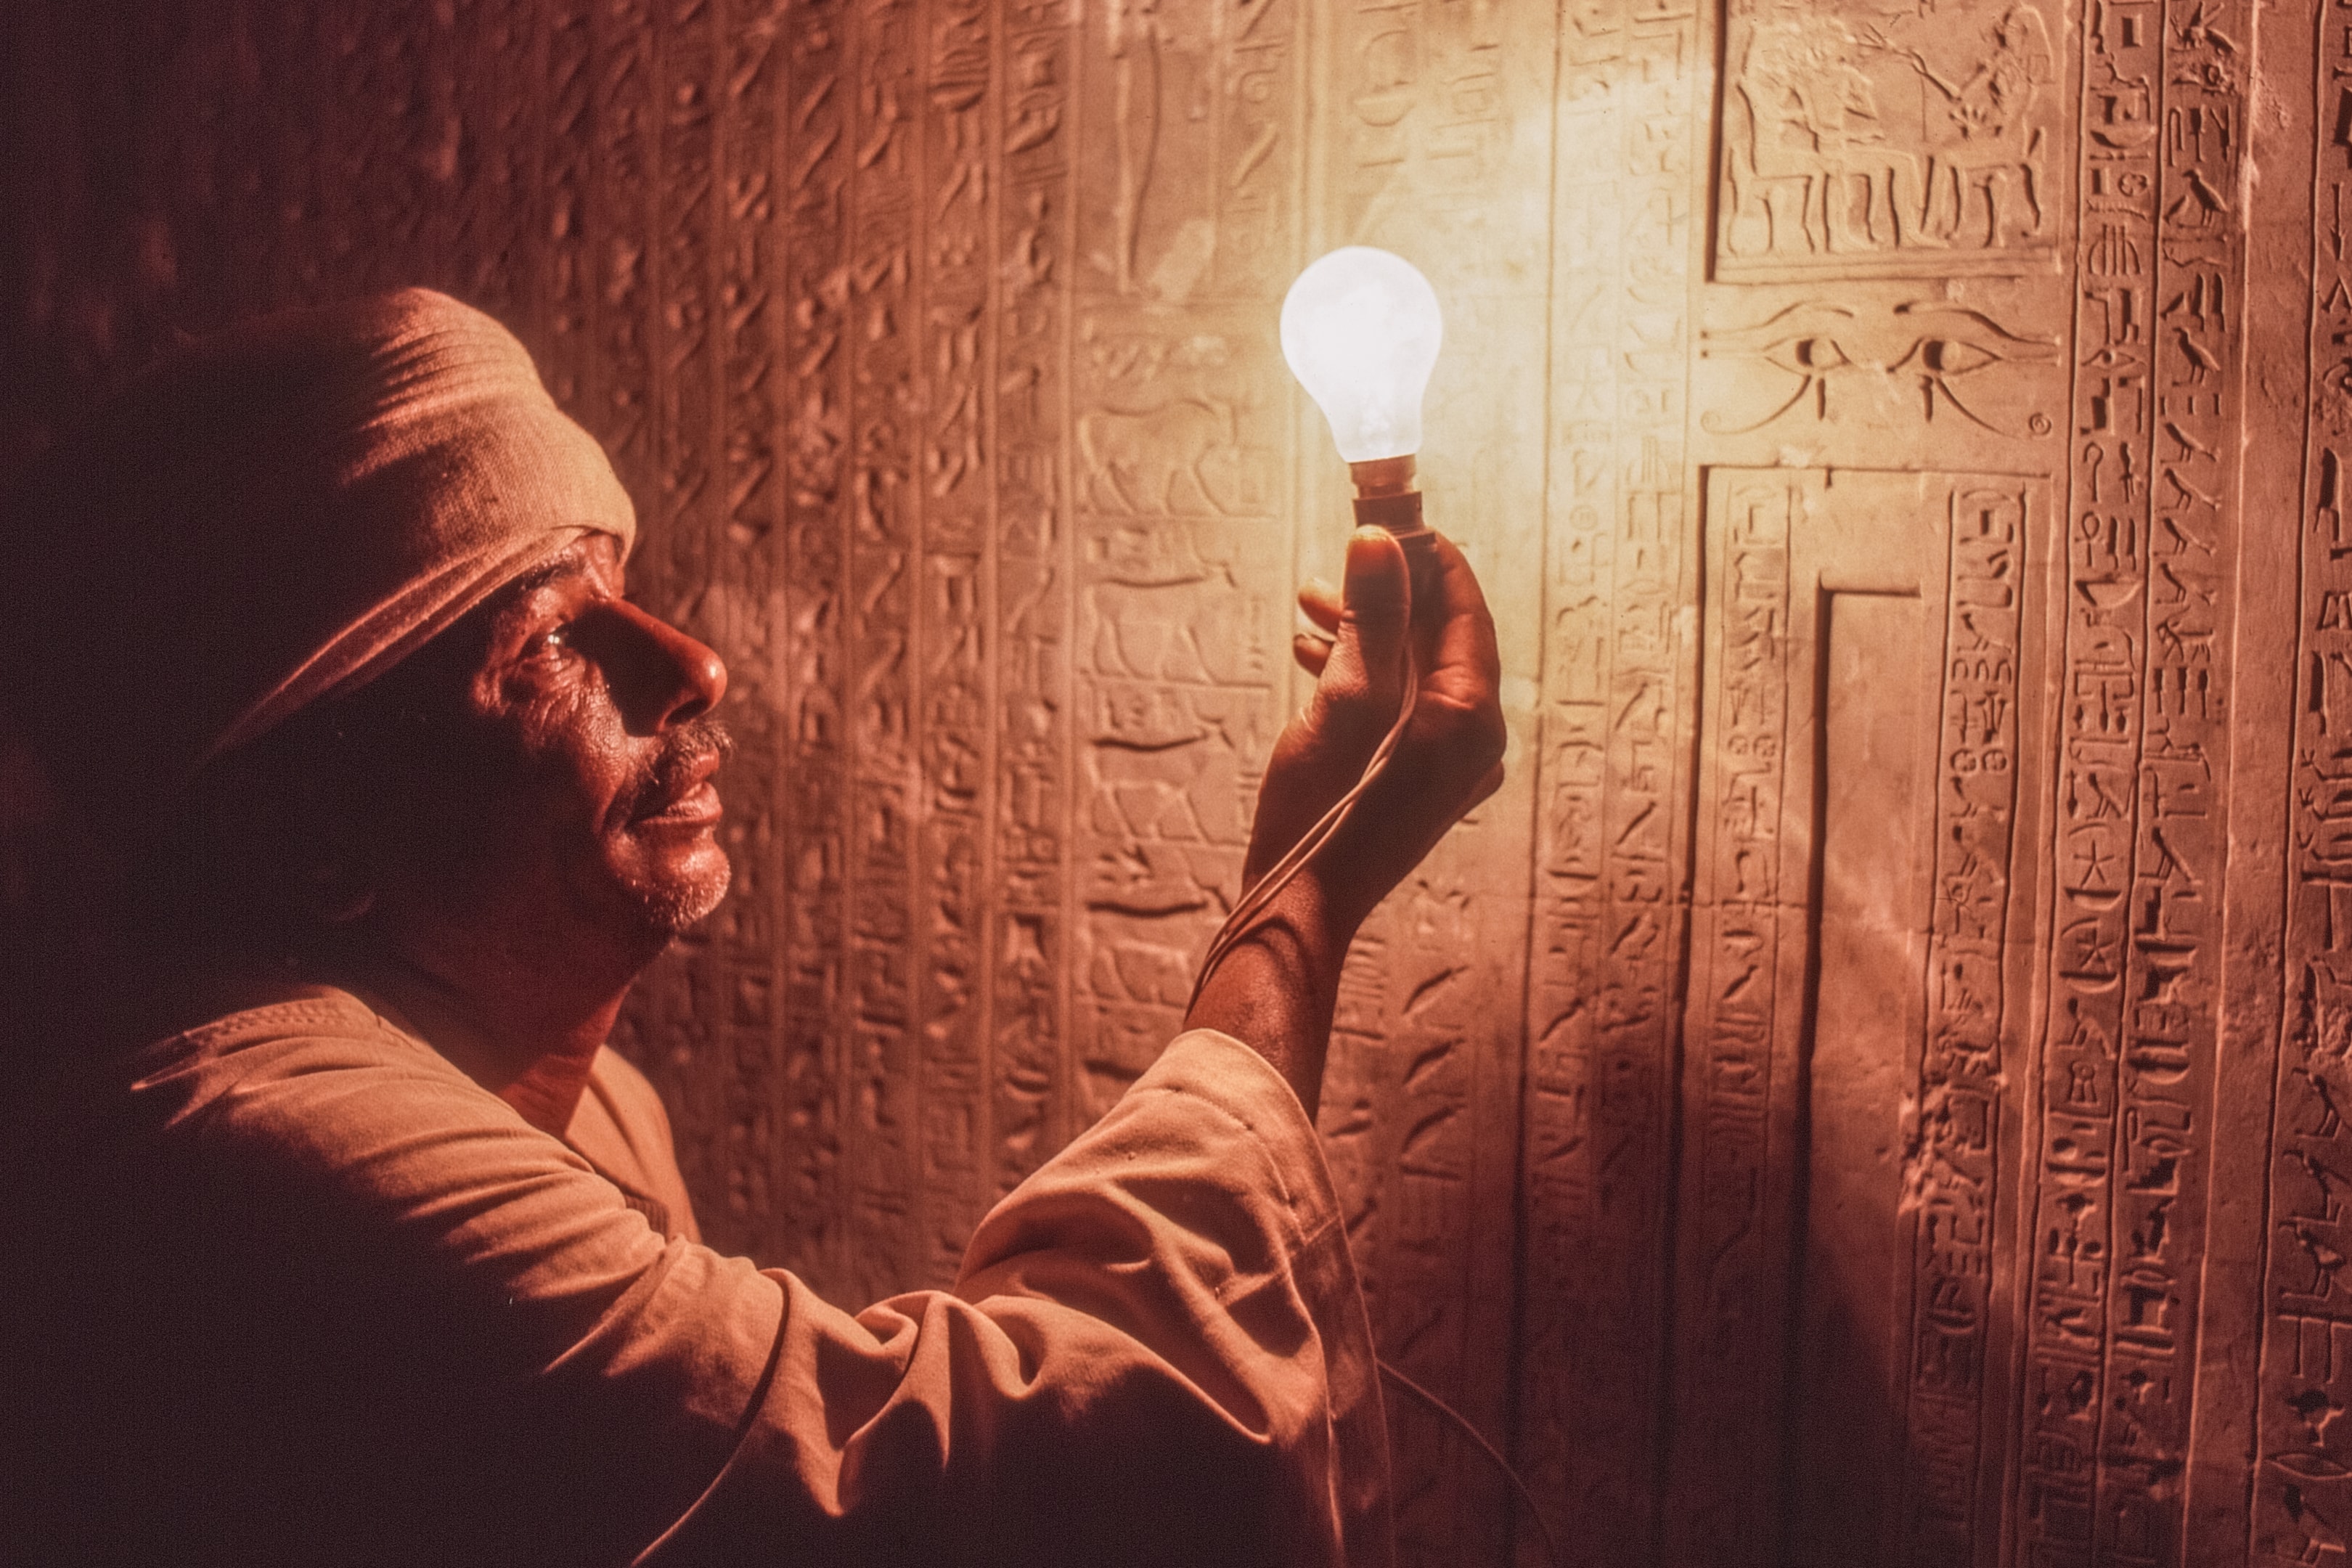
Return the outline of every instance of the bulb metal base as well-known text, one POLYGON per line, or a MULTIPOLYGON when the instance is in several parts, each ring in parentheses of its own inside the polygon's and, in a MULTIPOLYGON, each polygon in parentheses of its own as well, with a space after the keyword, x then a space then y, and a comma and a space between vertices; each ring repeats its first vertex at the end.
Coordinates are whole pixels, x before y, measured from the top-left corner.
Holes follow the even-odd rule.
POLYGON ((1412 575, 1416 602, 1427 602, 1434 571, 1433 548, 1436 533, 1424 522, 1422 494, 1415 485, 1416 458, 1411 454, 1349 464, 1355 492, 1353 506, 1357 526, 1379 526, 1391 533, 1403 549, 1412 575))

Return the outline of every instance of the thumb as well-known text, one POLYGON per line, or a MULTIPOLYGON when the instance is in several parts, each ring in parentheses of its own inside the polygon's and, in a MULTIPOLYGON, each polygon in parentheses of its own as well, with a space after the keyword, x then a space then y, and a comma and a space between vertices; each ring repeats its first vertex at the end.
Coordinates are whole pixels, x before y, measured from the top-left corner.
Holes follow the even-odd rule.
POLYGON ((1394 670, 1400 660, 1411 621, 1411 575, 1402 546, 1386 530, 1368 525, 1356 530, 1349 539, 1345 563, 1340 636, 1346 638, 1351 630, 1368 669, 1376 673, 1394 670))
POLYGON ((1384 530, 1369 526, 1354 532, 1347 551, 1340 614, 1332 646, 1311 702, 1318 727, 1343 745, 1367 751, 1391 722, 1402 700, 1402 658, 1411 616, 1411 580, 1402 547, 1384 530))

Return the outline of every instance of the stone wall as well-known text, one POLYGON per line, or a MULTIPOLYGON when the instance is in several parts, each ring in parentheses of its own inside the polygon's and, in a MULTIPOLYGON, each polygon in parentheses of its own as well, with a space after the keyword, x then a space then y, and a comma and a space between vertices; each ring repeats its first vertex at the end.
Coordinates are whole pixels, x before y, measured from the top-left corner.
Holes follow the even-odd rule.
MULTIPOLYGON (((1274 351, 1274 308, 1298 266, 1337 243, 1388 245, 1431 274, 1449 314, 1422 462, 1430 509, 1486 575, 1510 668, 1511 781, 1381 913, 1350 962, 1323 1117, 1385 1352, 1509 1449, 1580 1565, 2335 1563, 2352 1531, 2352 8, 2216 0, 439 0, 430 5, 17 0, 0 21, 0 455, 181 329, 283 302, 422 280, 499 313, 616 460, 646 523, 635 581, 731 663, 733 895, 643 992, 625 1040, 668 1094, 708 1230, 845 1299, 943 1279, 977 1215, 1117 1094, 1174 1027, 1193 962, 1234 892, 1253 784, 1299 682, 1286 666, 1292 584, 1338 563, 1345 477, 1274 351)), ((1493 1474, 1422 1408, 1391 1401, 1409 1563, 1540 1561, 1493 1474)))

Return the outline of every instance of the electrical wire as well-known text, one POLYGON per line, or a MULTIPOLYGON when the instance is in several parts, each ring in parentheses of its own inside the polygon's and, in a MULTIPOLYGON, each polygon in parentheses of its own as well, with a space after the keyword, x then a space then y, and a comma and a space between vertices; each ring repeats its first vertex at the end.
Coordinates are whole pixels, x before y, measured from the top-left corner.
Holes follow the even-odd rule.
POLYGON ((1505 1477, 1514 1489, 1521 1505, 1533 1520, 1545 1544, 1548 1559, 1558 1568, 1563 1562, 1555 1536, 1531 1492, 1517 1472, 1465 1415, 1381 1357, 1375 1360, 1381 1374, 1437 1413, 1451 1420, 1505 1477))
POLYGON ((1186 1009, 1189 1015, 1216 968, 1314 854, 1343 826, 1359 801, 1381 776, 1410 723, 1417 705, 1418 665, 1409 637, 1403 654, 1404 691, 1397 718, 1368 763, 1360 779, 1236 904, 1218 931, 1202 963, 1186 1009))
MULTIPOLYGON (((1403 652, 1404 681, 1398 716, 1366 765, 1360 779, 1237 903, 1217 932, 1200 967, 1187 1008, 1188 1015, 1214 970, 1256 923, 1272 901, 1310 859, 1346 824, 1357 804, 1384 773, 1415 711, 1419 672, 1409 634, 1403 652)), ((1563 1561, 1551 1528, 1522 1478, 1467 1417, 1382 1358, 1374 1357, 1380 1374, 1456 1426, 1507 1481, 1541 1534, 1549 1559, 1557 1568, 1563 1561)))

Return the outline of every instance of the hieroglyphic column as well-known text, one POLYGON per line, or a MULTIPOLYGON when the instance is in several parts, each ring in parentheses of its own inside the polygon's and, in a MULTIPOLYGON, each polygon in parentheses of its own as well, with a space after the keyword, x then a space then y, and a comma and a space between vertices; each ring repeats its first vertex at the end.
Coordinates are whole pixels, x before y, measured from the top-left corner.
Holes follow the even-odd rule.
POLYGON ((782 1081, 773 1087, 779 1127, 774 1212, 767 1219, 774 1256, 825 1289, 844 1289, 847 1275, 841 1144, 851 1110, 840 1089, 847 1075, 848 839, 852 819, 845 685, 847 663, 852 318, 847 220, 855 158, 849 6, 818 0, 799 8, 780 40, 782 144, 773 175, 782 343, 777 365, 779 478, 783 498, 782 626, 770 629, 780 655, 783 773, 776 789, 787 839, 782 880, 783 966, 782 1081))
POLYGON ((2286 779, 2284 997, 2270 1129, 2261 1368, 2253 1403, 2252 1561, 2263 1564, 2338 1562, 2352 1546, 2352 1447, 2341 1416, 2352 1405, 2352 1282, 2342 1271, 2352 1252, 2352 1131, 2343 1116, 2352 1099, 2352 183, 2347 110, 2352 104, 2352 9, 2333 3, 2316 9, 2310 43, 2310 137, 2315 181, 2303 277, 2286 279, 2273 298, 2303 304, 2305 363, 2295 606, 2294 739, 2286 779))
POLYGON ((2228 766, 2223 688, 2212 661, 2217 638, 2226 637, 2236 478, 2237 320, 2242 270, 2243 8, 2109 5, 2097 8, 2085 40, 2075 405, 2060 739, 2051 992, 2040 1066, 2018 1525, 2022 1549, 2049 1561, 2179 1562, 2206 1215, 2204 1177, 2221 971, 2217 903, 2225 847, 2220 821, 2228 766))
MULTIPOLYGON (((452 291, 513 327, 530 343, 539 341, 542 326, 534 296, 542 277, 534 244, 543 233, 539 189, 532 181, 536 123, 543 114, 544 32, 532 0, 494 0, 457 11, 448 40, 451 79, 437 159, 448 213, 446 235, 438 242, 452 291)), ((310 101, 299 102, 296 112, 318 116, 327 84, 313 78, 310 101)), ((316 253, 315 237, 303 245, 283 247, 290 260, 316 253)), ((314 182, 323 172, 315 144, 304 170, 314 182)))
POLYGON ((386 200, 371 217, 383 287, 411 283, 420 274, 446 279, 457 207, 455 202, 462 137, 457 105, 456 7, 436 7, 421 16, 386 16, 373 38, 374 58, 386 77, 370 94, 382 114, 392 163, 373 173, 370 183, 386 200))
POLYGON ((1951 493, 1934 836, 1933 904, 1927 948, 1927 1013, 1913 1157, 1904 1199, 1915 1216, 1907 1354, 1904 1357, 1906 1454, 1898 1528, 1906 1563, 1966 1565, 1989 1543, 1982 1437, 1995 1307, 1995 1199, 2000 1182, 1999 1152, 2021 748, 2020 689, 2028 646, 2024 616, 2030 568, 2051 536, 2046 493, 2034 487, 1981 479, 1951 493))
POLYGON ((591 333, 595 343, 594 377, 587 383, 582 418, 600 440, 630 493, 643 504, 657 494, 659 480, 648 417, 654 395, 654 371, 646 348, 646 323, 656 307, 648 296, 646 260, 650 234, 656 233, 657 174, 650 167, 658 152, 649 0, 600 0, 592 12, 591 90, 595 107, 587 185, 591 193, 589 277, 591 333))
POLYGON ((2166 3, 2156 288, 2149 319, 2155 442, 2142 650, 2147 672, 2137 779, 2138 834, 2133 861, 2116 1100, 2120 1117, 2110 1167, 2106 1341, 2095 1549, 2111 1562, 2182 1563, 2183 1472, 2189 1461, 2207 1228, 2207 1183, 2221 989, 2221 912, 2230 754, 2226 677, 2214 654, 2231 639, 2230 592, 2239 553, 2237 498, 2245 220, 2246 66, 2240 40, 2252 37, 2251 5, 2166 3))
POLYGON ((903 1288, 922 1272, 929 1256, 915 1232, 920 1139, 916 817, 922 794, 914 717, 920 664, 921 496, 917 476, 921 406, 916 365, 920 303, 914 284, 918 205, 922 203, 920 46, 912 5, 894 5, 849 12, 852 174, 845 206, 850 485, 845 514, 847 732, 853 780, 847 806, 848 965, 843 1026, 848 1064, 840 1090, 846 1229, 854 1240, 842 1276, 852 1294, 872 1300, 903 1288))
POLYGON ((997 20, 986 0, 922 0, 916 12, 920 59, 921 175, 916 185, 914 326, 919 342, 917 458, 922 545, 914 605, 919 648, 916 942, 920 1025, 919 1270, 907 1284, 951 1282, 965 1243, 993 1194, 987 1159, 992 1058, 987 1047, 988 993, 994 974, 982 952, 992 878, 985 824, 993 808, 996 739, 992 652, 997 565, 989 418, 995 373, 988 321, 994 273, 998 186, 997 20))
POLYGON ((710 349, 715 402, 700 457, 703 569, 677 601, 689 626, 714 641, 730 662, 736 776, 762 781, 754 798, 731 800, 727 839, 740 896, 712 929, 709 1003, 728 1041, 713 1098, 720 1121, 725 1216, 747 1230, 747 1245, 769 1252, 793 1205, 779 1179, 787 1129, 789 1026, 786 1020, 791 830, 789 717, 793 697, 782 650, 793 617, 782 569, 789 560, 775 439, 780 418, 776 366, 782 342, 775 172, 781 95, 789 77, 776 32, 751 0, 725 0, 709 10, 709 35, 698 49, 673 53, 667 72, 675 80, 699 68, 691 89, 672 88, 673 135, 706 119, 710 167, 701 221, 708 233, 699 335, 710 349))
POLYGON ((2039 1058, 2037 1111, 2027 1143, 2024 1391, 2016 1525, 2022 1552, 2086 1562, 2093 1547, 2109 1237, 2110 1176, 2144 683, 2143 616, 2154 432, 2150 314, 2156 280, 2161 20, 2146 5, 2111 7, 2084 42, 2078 215, 2074 429, 2079 446, 2071 467, 2061 674, 2050 994, 2039 1058))
MULTIPOLYGON (((454 167, 437 188, 429 174, 436 161, 457 151, 446 138, 425 134, 425 110, 435 95, 425 73, 446 79, 455 64, 436 66, 430 45, 408 18, 362 10, 337 16, 320 28, 331 74, 328 113, 335 153, 324 194, 331 231, 329 264, 341 289, 386 289, 416 281, 431 270, 424 242, 438 209, 454 193, 454 167)), ((270 225, 259 221, 239 224, 237 244, 266 248, 270 225)), ((270 302, 253 288, 265 273, 250 263, 238 268, 247 277, 246 310, 265 309, 270 302)), ((236 52, 256 62, 266 57, 250 41, 236 52)))
MULTIPOLYGON (((459 95, 458 16, 457 7, 436 7, 414 17, 388 40, 387 58, 398 60, 411 90, 394 100, 399 104, 401 188, 410 206, 386 235, 388 251, 402 258, 405 282, 422 271, 457 285, 453 260, 459 226, 467 204, 466 191, 478 182, 461 177, 464 152, 459 95)), ((287 222, 282 212, 276 226, 282 233, 287 222)), ((278 155, 274 147, 264 157, 278 155)))
POLYGON ((991 883, 1001 894, 991 905, 985 947, 992 969, 986 1179, 1000 1194, 1020 1182, 1067 1133, 1066 975, 1069 944, 1070 596, 1075 558, 1069 493, 1069 288, 1075 270, 1073 214, 1076 29, 1065 0, 1028 0, 1010 6, 997 40, 996 142, 1003 150, 996 231, 997 282, 992 311, 996 577, 992 612, 996 647, 996 750, 991 883))
MULTIPOLYGON (((541 374, 553 397, 576 418, 583 418, 591 346, 588 342, 593 268, 587 251, 588 166, 593 153, 593 38, 585 7, 579 0, 544 0, 540 21, 545 63, 540 93, 543 100, 532 165, 541 215, 539 291, 542 325, 536 348, 541 374)), ((337 228, 330 224, 330 241, 334 242, 337 228)))
POLYGON ((1664 1553, 1667 1563, 1742 1563, 1765 1562, 1774 1525, 1769 1490, 1776 1478, 1755 1461, 1753 1412, 1775 1407, 1780 1292, 1768 1216, 1768 1142, 1776 1107, 1772 1081, 1780 994, 1787 986, 1787 931, 1799 898, 1788 877, 1804 878, 1803 860, 1784 854, 1792 617, 1812 608, 1791 601, 1790 532, 1808 510, 1802 478, 1717 475, 1726 492, 1708 496, 1709 630, 1702 703, 1712 715, 1709 753, 1701 759, 1694 899, 1703 907, 1693 926, 1689 1002, 1691 1038, 1705 1044, 1686 1068, 1686 1197, 1680 1273, 1687 1297, 1677 1342, 1677 1433, 1666 1483, 1680 1503, 1667 1520, 1664 1553))
POLYGON ((1571 1560, 1596 1564, 1638 1562, 1654 1550, 1659 1501, 1654 1463, 1662 1418, 1667 1205, 1683 939, 1691 646, 1679 623, 1695 511, 1686 493, 1694 144, 1701 90, 1703 23, 1696 5, 1632 1, 1562 9, 1556 97, 1549 474, 1527 1058, 1519 1458, 1569 1533, 1571 1560))
POLYGON ((1074 62, 1076 251, 1072 268, 1069 458, 1076 543, 1071 678, 1073 858, 1082 914, 1069 955, 1077 1121, 1092 1121, 1158 1054, 1179 1024, 1199 953, 1237 892, 1254 779, 1280 721, 1276 689, 1286 657, 1288 528, 1275 479, 1284 420, 1274 327, 1280 291, 1265 283, 1267 237, 1296 234, 1300 165, 1298 12, 1291 0, 1265 0, 1228 10, 1117 0, 1086 14, 1074 62))

